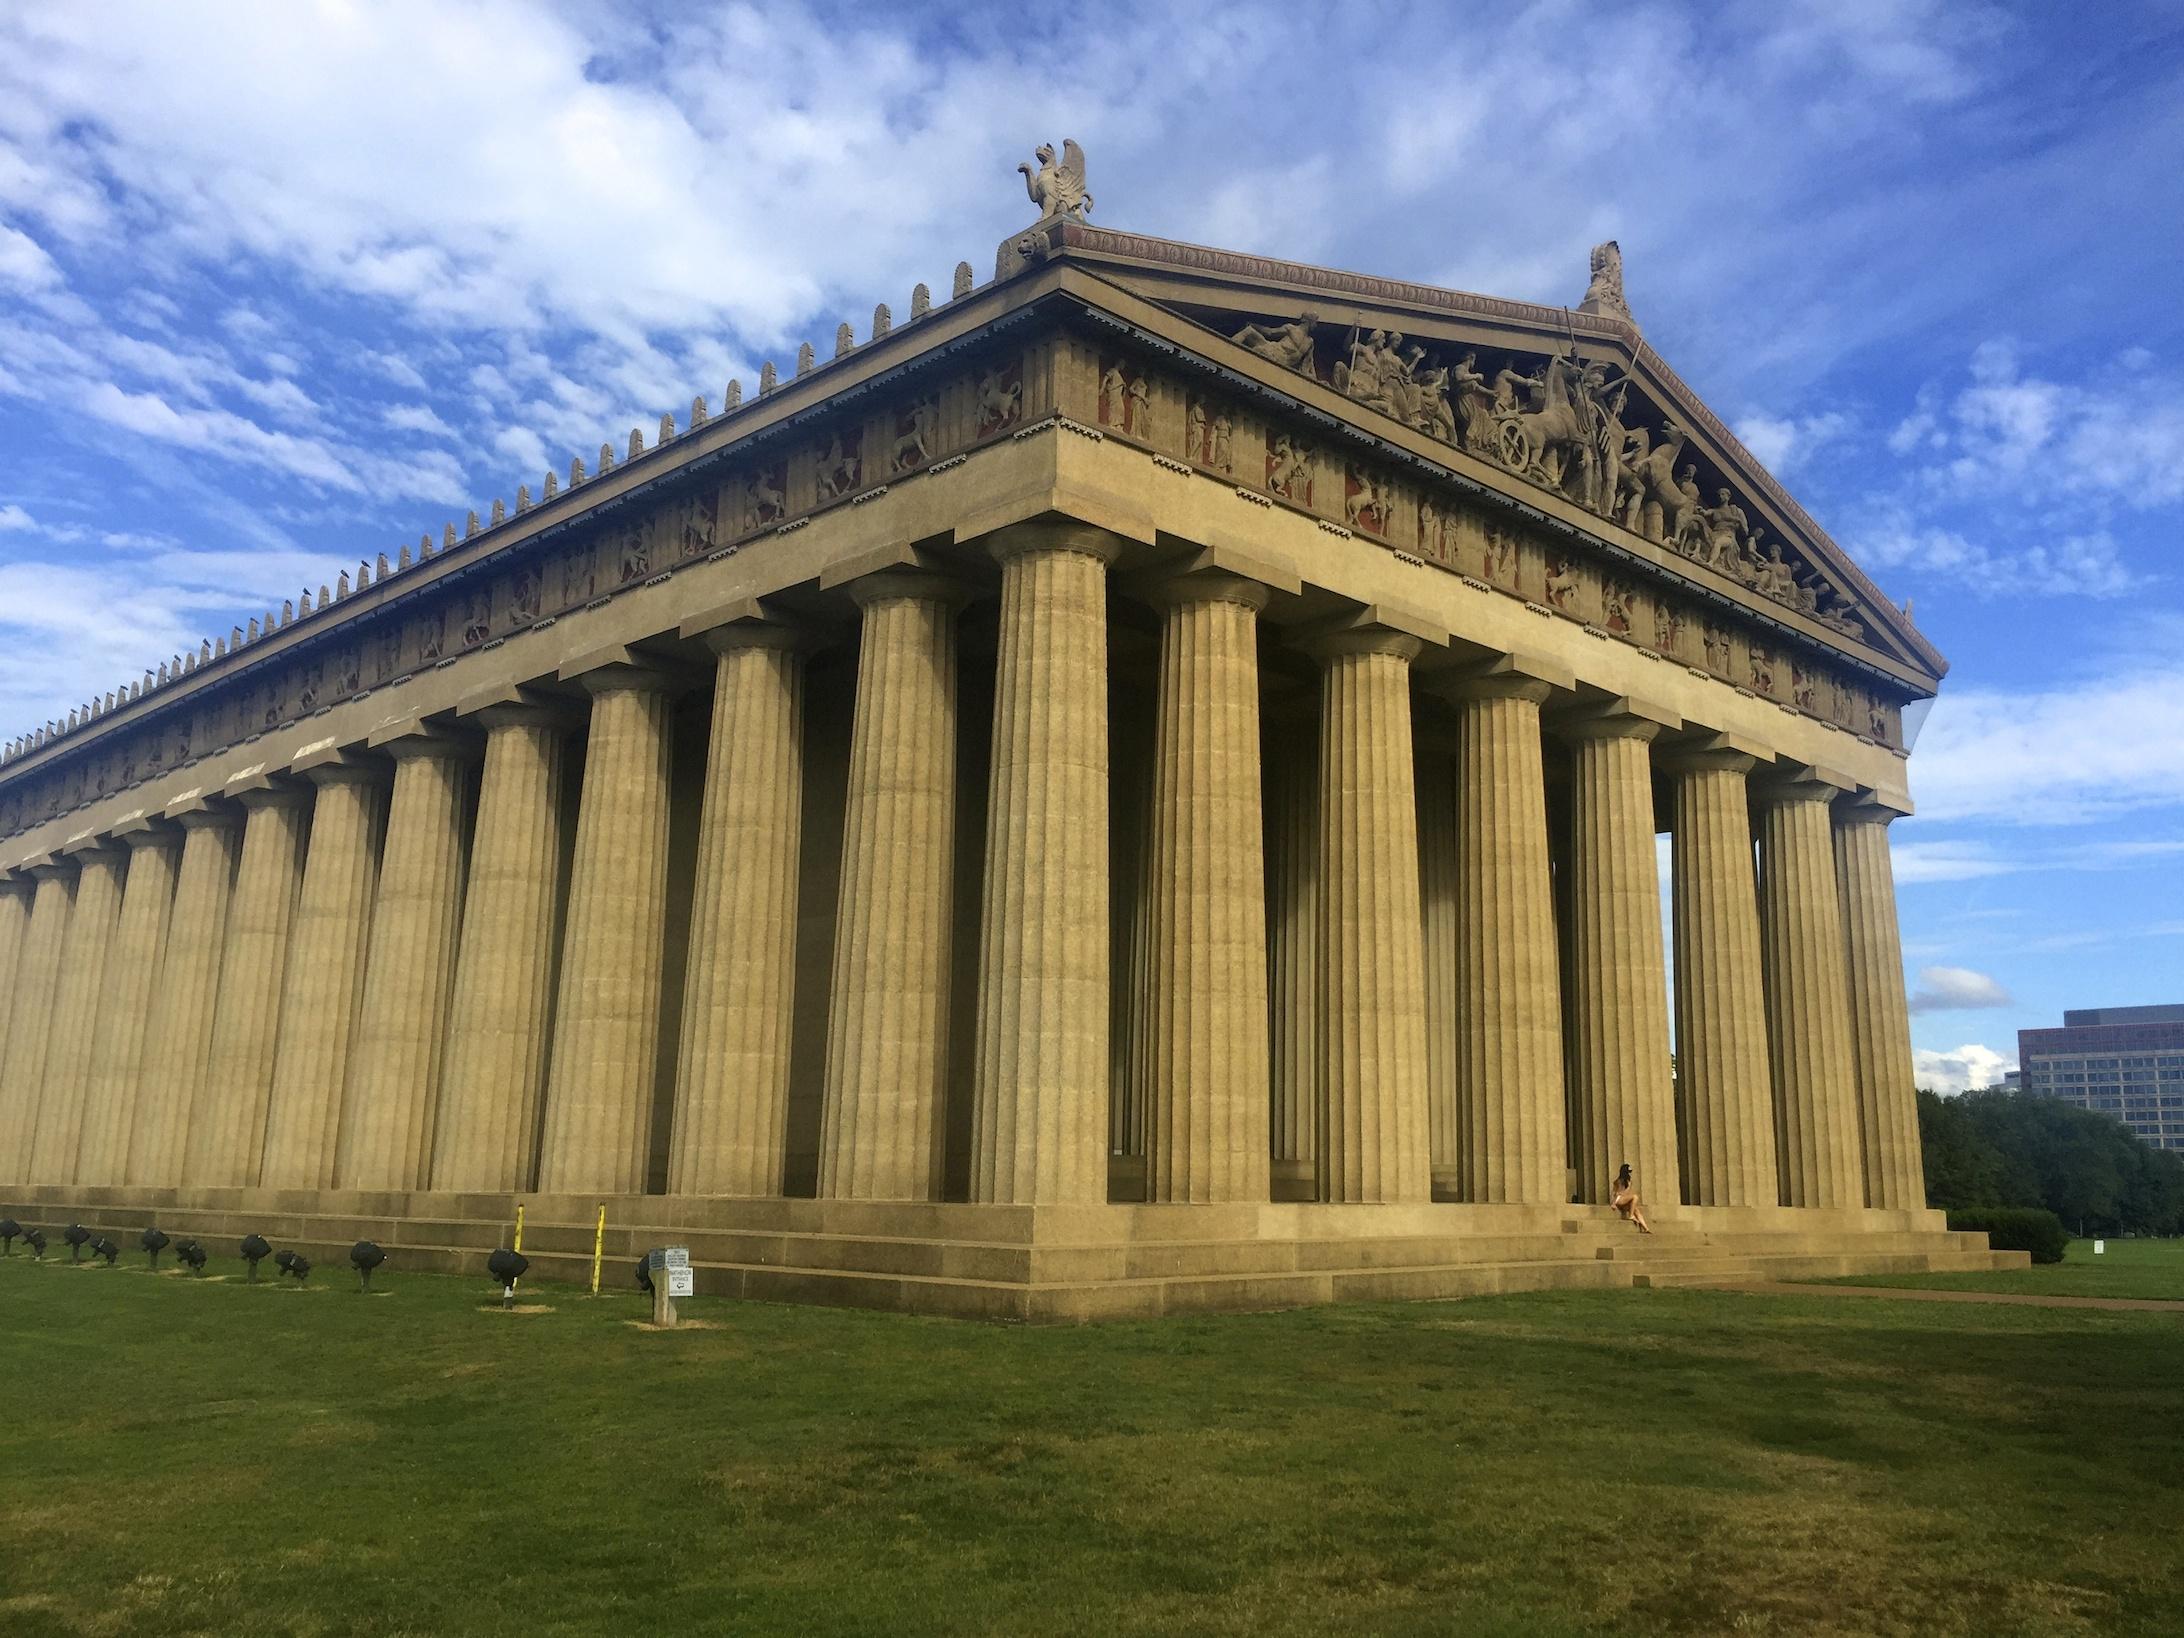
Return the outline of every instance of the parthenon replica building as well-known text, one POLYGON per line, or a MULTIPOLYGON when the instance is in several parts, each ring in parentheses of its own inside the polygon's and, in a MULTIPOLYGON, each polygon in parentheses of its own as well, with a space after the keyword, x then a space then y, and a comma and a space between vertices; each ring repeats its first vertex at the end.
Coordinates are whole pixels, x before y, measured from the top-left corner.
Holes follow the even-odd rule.
POLYGON ((1116 232, 1091 224, 1079 150, 1024 168, 1041 219, 953 289, 726 390, 275 608, 10 745, 0 767, 0 1214, 337 1247, 368 1234, 415 1267, 473 1268, 528 1204, 527 1251, 546 1273, 582 1270, 602 1204, 613 1250, 687 1241, 704 1291, 1023 1318, 1089 1318, 1364 1297, 1990 1263, 1925 1207, 1887 825, 1909 809, 1901 710, 1939 686, 1941 657, 1641 339, 1608 244, 1576 309, 1500 300, 1116 232), (1625 1162, 1660 1233, 1643 1241, 1606 1206, 1625 1162), (1672 991, 1655 844, 1672 838, 1672 991))

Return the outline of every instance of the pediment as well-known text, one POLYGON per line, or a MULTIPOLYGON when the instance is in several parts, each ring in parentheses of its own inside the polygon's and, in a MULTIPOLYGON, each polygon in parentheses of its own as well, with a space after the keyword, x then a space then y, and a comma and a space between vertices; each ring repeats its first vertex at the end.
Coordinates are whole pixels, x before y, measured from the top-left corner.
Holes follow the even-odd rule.
POLYGON ((1399 426, 1451 450, 1451 464, 1521 501, 1544 494, 1588 519, 1590 533, 1651 555, 1702 591, 1791 617, 1850 654, 1875 654, 1937 684, 1947 662, 1653 350, 1598 278, 1583 307, 1559 309, 1122 234, 1071 221, 1050 225, 1025 260, 1068 260, 1202 329, 1208 355, 1288 371, 1336 397, 1345 415, 1370 431, 1399 426))

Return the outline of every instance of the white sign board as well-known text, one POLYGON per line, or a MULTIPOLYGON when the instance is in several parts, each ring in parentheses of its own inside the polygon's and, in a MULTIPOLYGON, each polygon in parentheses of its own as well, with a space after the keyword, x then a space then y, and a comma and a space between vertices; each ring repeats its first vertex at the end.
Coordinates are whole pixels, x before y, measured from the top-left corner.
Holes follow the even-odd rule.
POLYGON ((682 1267, 672 1267, 667 1270, 667 1293, 670 1298, 684 1298, 694 1295, 694 1273, 687 1265, 682 1267))
POLYGON ((664 1265, 669 1271, 690 1268, 690 1254, 687 1247, 666 1247, 664 1251, 664 1265))
POLYGON ((2094 1243, 2094 1253, 2102 1256, 2105 1252, 2105 1239, 2096 1239, 2094 1243))

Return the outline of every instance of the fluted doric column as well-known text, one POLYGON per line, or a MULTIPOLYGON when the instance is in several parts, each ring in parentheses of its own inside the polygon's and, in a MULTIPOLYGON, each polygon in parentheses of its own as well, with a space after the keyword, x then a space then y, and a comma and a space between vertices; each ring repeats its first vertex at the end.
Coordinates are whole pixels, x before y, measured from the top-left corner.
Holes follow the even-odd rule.
POLYGON ((1146 1198, 1155 1202, 1260 1202, 1269 1198, 1269 1063, 1266 917, 1256 618, 1269 599, 1266 586, 1225 574, 1191 574, 1168 580, 1154 592, 1163 609, 1149 877, 1152 940, 1148 993, 1150 1097, 1146 1198))
POLYGON ((1457 844, 1454 737, 1441 728, 1421 726, 1417 734, 1416 785, 1419 844, 1419 870, 1426 995, 1428 1126, 1432 1176, 1436 1192, 1451 1198, 1461 1193, 1462 1121, 1458 1066, 1459 991, 1457 970, 1459 853, 1457 844))
POLYGON ((333 1186, 345 1091, 364 987, 387 806, 387 772, 377 761, 350 757, 304 769, 317 791, 282 996, 279 1038, 268 1108, 260 1183, 268 1188, 321 1189, 333 1186))
POLYGON ((665 941, 673 678, 637 663, 619 663, 586 672, 580 680, 593 698, 568 904, 538 1187, 545 1193, 642 1193, 646 1185, 653 1100, 656 1087, 665 941))
POLYGON ((1875 804, 1837 803, 1834 837, 1838 883, 1845 928, 1850 1021, 1855 1065, 1866 1205, 1893 1210, 1924 1209, 1926 1200, 1897 911, 1887 828, 1895 813, 1875 804))
POLYGON ((123 892, 102 991, 76 1175, 80 1183, 113 1186, 125 1182, 130 1141, 138 1115, 137 1103, 153 996, 165 957, 180 847, 177 833, 164 826, 139 825, 121 838, 129 850, 123 892))
POLYGON ((193 1115, 182 1181, 192 1187, 254 1186, 259 1179, 278 1032, 280 1004, 308 824, 308 793, 283 786, 255 789, 237 795, 245 814, 239 860, 228 915, 227 935, 205 1085, 193 1115))
POLYGON ((1322 664, 1318 929, 1321 1069, 1318 1194, 1324 1202, 1416 1203, 1430 1199, 1424 972, 1409 664, 1422 648, 1419 639, 1378 626, 1320 636, 1311 647, 1322 664))
POLYGON ((33 867, 31 874, 36 884, 17 974, 10 1028, 0 1072, 0 1182, 38 1182, 31 1172, 32 1152, 53 1030, 54 1001, 58 991, 77 872, 73 862, 50 861, 33 867))
POLYGON ((1566 1135, 1559 961, 1549 859, 1539 706, 1551 695, 1549 682, 1514 672, 1499 672, 1459 682, 1448 691, 1458 708, 1458 1095, 1463 1110, 1462 1173, 1466 1201, 1558 1204, 1566 1200, 1566 1135))
POLYGON ((970 1188, 973 1200, 1001 1203, 1105 1202, 1110 1031, 1106 568, 1120 542, 1104 531, 1078 524, 1037 524, 1003 530, 992 546, 1003 567, 983 900, 970 1188))
POLYGON ((1317 690, 1269 707, 1261 742, 1267 816, 1267 881, 1271 1156, 1274 1172, 1292 1192, 1300 1181, 1316 1194, 1321 1063, 1318 1032, 1319 734, 1317 690))
POLYGON ((119 915, 126 862, 126 851, 109 843, 88 847, 76 854, 78 877, 54 999, 52 1027, 32 1148, 30 1180, 44 1185, 75 1182, 88 1095, 91 1063, 100 1021, 100 1007, 114 931, 119 915))
POLYGON ((126 1182, 171 1188, 181 1181, 191 1125, 207 1071, 226 933, 238 825, 234 809, 198 809, 179 815, 184 834, 165 959, 161 967, 145 1042, 136 1121, 131 1134, 126 1182))
POLYGON ((559 944, 566 716, 540 704, 509 702, 486 707, 476 715, 487 736, 451 1004, 430 1182, 435 1191, 499 1193, 528 1190, 535 1174, 559 944))
POLYGON ((1687 753, 1675 758, 1672 858, 1677 1084, 1684 1200, 1700 1206, 1776 1205, 1780 1196, 1760 924, 1747 781, 1754 757, 1717 748, 1687 753))
POLYGON ((769 1197, 783 1190, 795 993, 795 961, 804 768, 803 697, 806 639, 796 629, 762 620, 742 620, 705 635, 716 658, 714 700, 701 819, 670 1165, 670 1193, 769 1197))
POLYGON ((438 1100, 450 985, 461 906, 467 744, 436 733, 414 732, 380 746, 396 761, 358 1023, 354 1037, 335 1165, 335 1185, 343 1189, 401 1191, 425 1188, 438 1100))
POLYGON ((1809 778, 1770 785, 1761 789, 1760 864, 1762 927, 1782 1204, 1836 1209, 1864 1204, 1864 1185, 1841 907, 1836 878, 1830 809, 1836 786, 1809 778))
POLYGON ((845 816, 830 1008, 818 1191, 825 1198, 938 1199, 942 1172, 941 1113, 947 1058, 956 780, 956 586, 944 578, 922 573, 885 573, 858 580, 850 587, 863 612, 845 816))
POLYGON ((31 899, 34 882, 13 875, 0 878, 0 1067, 4 1067, 6 1043, 14 1001, 16 980, 30 917, 31 899))
POLYGON ((1573 753, 1570 1040, 1567 1058, 1572 1106, 1578 1113, 1578 1191, 1584 1200, 1606 1204, 1621 1165, 1629 1163, 1642 1196, 1655 1208, 1679 1203, 1680 1186, 1650 749, 1661 724, 1642 713, 1614 710, 1561 725, 1573 753))

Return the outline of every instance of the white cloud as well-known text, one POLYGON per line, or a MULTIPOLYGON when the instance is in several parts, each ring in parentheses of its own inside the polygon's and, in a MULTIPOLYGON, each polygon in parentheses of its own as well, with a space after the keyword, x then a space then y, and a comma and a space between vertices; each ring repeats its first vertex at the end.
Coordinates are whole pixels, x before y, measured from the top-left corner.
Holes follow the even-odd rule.
POLYGON ((0 506, 0 531, 34 531, 38 526, 30 514, 17 504, 9 503, 0 506))
POLYGON ((1969 362, 1969 380, 1944 403, 1931 390, 1890 439, 1898 453, 1928 456, 1927 482, 1939 491, 1984 502, 2079 497, 2141 508, 2184 500, 2184 375, 2151 369, 2124 358, 2093 361, 2075 381, 2056 380, 2027 371, 2013 342, 1995 338, 1979 345, 1969 362))
POLYGON ((2000 1085, 2005 1072, 2018 1066, 2015 1053, 2005 1054, 1984 1044, 1968 1043, 1952 1049, 1914 1049, 1914 1080, 1919 1087, 1945 1095, 2000 1085))
POLYGON ((385 407, 381 413, 382 420, 391 428, 415 432, 433 437, 452 438, 455 432, 430 407, 422 404, 402 404, 385 407))
POLYGON ((1836 410, 1802 417, 1781 417, 1755 412, 1734 423, 1735 435, 1769 471, 1780 479, 1791 475, 1819 452, 1849 436, 1854 426, 1849 416, 1836 410))
POLYGON ((1898 884, 1963 881, 2012 873, 2022 867, 2018 859, 1998 853, 1990 843, 1956 840, 1919 841, 1892 838, 1891 854, 1894 877, 1898 884))
POLYGON ((1992 976, 1972 969, 1948 966, 1927 966, 1920 969, 1917 989, 1909 997, 1909 1006, 1912 1013, 1958 1010, 1984 1010, 2011 1006, 2015 1003, 2008 991, 1992 976))
POLYGON ((1905 568, 1948 579, 1954 586, 1979 598, 2078 595, 2111 600, 2145 587, 2149 578, 2133 570, 2123 559, 2115 539, 2104 531, 2039 540, 2023 545, 1992 545, 1973 542, 1954 530, 1917 523, 1907 513, 1897 513, 1856 535, 1852 556, 1870 569, 1905 568))
POLYGON ((50 290, 64 283, 60 270, 44 247, 28 235, 0 221, 0 284, 28 292, 50 290))
POLYGON ((1927 720, 1909 770, 1922 821, 1980 819, 2029 824, 2075 824, 2141 809, 2184 805, 2184 654, 2155 655, 2138 668, 2111 672, 2036 690, 1943 690, 1927 720))

